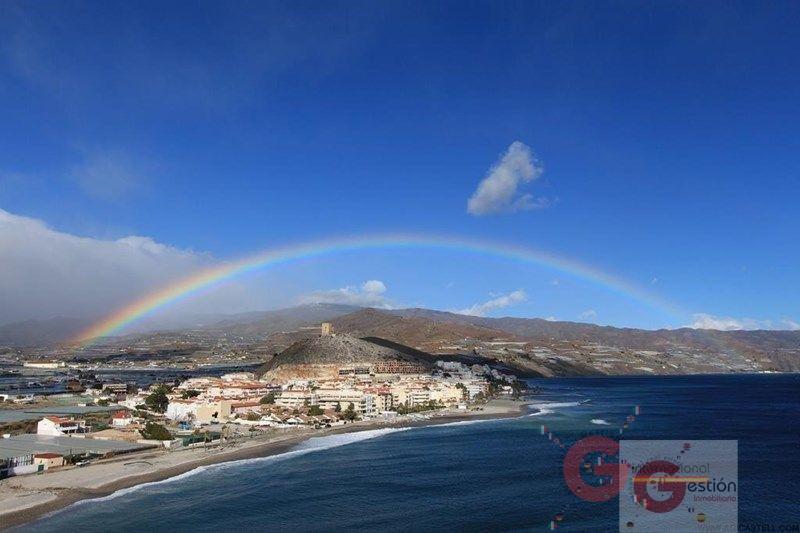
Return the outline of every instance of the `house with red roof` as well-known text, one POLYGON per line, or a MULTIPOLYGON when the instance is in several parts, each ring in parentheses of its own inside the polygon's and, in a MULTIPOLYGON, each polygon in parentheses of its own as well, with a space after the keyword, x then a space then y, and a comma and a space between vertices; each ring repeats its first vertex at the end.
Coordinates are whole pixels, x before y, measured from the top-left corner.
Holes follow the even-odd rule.
POLYGON ((128 426, 133 423, 138 421, 138 419, 132 415, 130 411, 121 410, 114 413, 111 420, 112 426, 117 427, 124 427, 128 426))
POLYGON ((37 434, 42 435, 61 436, 86 433, 90 431, 90 427, 87 426, 84 420, 72 418, 66 418, 55 416, 47 416, 38 422, 37 427, 37 434))
POLYGON ((63 455, 51 452, 45 452, 41 453, 37 453, 33 455, 33 465, 42 465, 45 470, 55 467, 63 466, 65 462, 63 455))

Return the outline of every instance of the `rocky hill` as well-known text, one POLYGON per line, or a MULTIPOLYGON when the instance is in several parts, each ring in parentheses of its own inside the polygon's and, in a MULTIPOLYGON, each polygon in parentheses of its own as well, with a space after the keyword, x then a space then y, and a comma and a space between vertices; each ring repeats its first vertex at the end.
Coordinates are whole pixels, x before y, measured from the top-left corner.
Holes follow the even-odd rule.
POLYGON ((268 376, 289 375, 293 377, 308 377, 313 373, 334 375, 340 368, 358 365, 366 365, 390 362, 398 362, 418 365, 427 369, 432 368, 431 361, 414 350, 404 346, 383 345, 366 339, 362 339, 346 334, 315 336, 296 342, 274 357, 257 372, 268 376))

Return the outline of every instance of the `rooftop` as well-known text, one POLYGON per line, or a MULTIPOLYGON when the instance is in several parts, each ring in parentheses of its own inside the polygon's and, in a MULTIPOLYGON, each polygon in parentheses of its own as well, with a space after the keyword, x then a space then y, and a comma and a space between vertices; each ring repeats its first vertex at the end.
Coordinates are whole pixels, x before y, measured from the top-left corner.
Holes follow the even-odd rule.
POLYGON ((0 439, 0 459, 3 459, 41 453, 56 453, 64 455, 77 454, 89 452, 103 455, 112 452, 126 452, 151 447, 147 445, 113 440, 97 440, 86 438, 77 438, 65 436, 52 436, 33 434, 24 434, 0 439))

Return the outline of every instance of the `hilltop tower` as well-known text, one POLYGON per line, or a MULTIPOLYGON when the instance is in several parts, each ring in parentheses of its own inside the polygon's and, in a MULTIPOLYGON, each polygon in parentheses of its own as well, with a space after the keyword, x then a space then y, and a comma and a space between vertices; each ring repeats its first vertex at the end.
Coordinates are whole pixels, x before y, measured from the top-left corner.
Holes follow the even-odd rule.
POLYGON ((333 324, 329 322, 323 322, 321 325, 321 335, 324 336, 328 336, 333 335, 333 324))

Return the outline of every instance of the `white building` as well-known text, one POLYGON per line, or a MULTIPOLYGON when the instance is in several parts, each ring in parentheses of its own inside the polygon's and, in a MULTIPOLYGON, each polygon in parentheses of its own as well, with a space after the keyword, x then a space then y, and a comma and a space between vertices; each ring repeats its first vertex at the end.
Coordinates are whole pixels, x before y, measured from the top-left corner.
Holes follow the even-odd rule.
POLYGON ((169 402, 165 415, 167 419, 182 421, 188 420, 191 418, 195 418, 197 414, 197 407, 202 404, 198 401, 188 400, 176 399, 169 402))
POLYGON ((306 405, 315 405, 317 402, 317 396, 309 389, 301 389, 299 390, 286 390, 282 391, 275 401, 275 404, 282 407, 293 408, 297 408, 306 405))
POLYGON ((316 399, 315 404, 319 405, 322 409, 335 409, 338 405, 342 410, 346 409, 352 403, 356 411, 363 411, 362 407, 362 403, 364 395, 362 391, 350 388, 321 388, 316 390, 316 399))
POLYGON ((81 420, 64 418, 52 416, 47 416, 38 422, 37 427, 37 434, 41 435, 60 436, 84 433, 89 431, 86 425, 85 421, 81 420))
POLYGON ((205 392, 206 396, 215 398, 219 397, 224 398, 238 399, 255 397, 260 398, 266 395, 274 389, 262 382, 246 381, 225 381, 209 386, 205 392))
POLYGON ((23 366, 27 368, 48 369, 56 369, 65 367, 67 365, 63 362, 24 362, 23 366))
POLYGON ((139 421, 128 411, 118 411, 112 415, 112 425, 115 427, 125 427, 129 425, 134 422, 139 421))
POLYGON ((118 402, 120 406, 121 405, 130 409, 136 409, 138 405, 142 405, 145 404, 145 400, 147 395, 143 393, 139 393, 135 394, 127 395, 126 399, 118 402))
POLYGON ((250 372, 236 372, 222 375, 220 379, 224 381, 250 381, 255 379, 254 373, 250 372))

